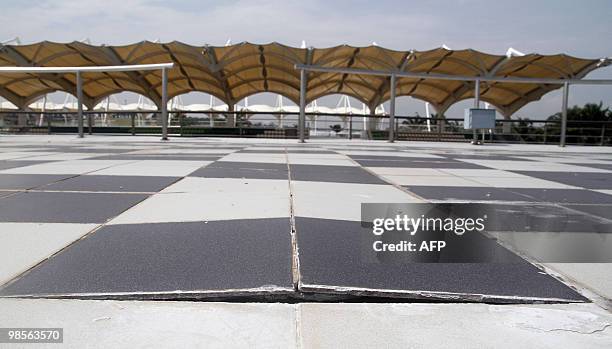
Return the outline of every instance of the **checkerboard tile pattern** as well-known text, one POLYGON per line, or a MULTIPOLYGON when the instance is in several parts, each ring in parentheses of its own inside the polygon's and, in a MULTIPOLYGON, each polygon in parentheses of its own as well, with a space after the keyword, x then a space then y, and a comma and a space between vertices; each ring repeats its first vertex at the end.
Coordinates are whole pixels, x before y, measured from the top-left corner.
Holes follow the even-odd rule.
POLYGON ((263 143, 222 140, 197 140, 173 143, 151 141, 119 142, 98 139, 87 143, 65 142, 0 142, 0 249, 0 263, 7 266, 0 274, 0 296, 30 295, 45 296, 80 296, 163 295, 170 297, 233 294, 309 292, 325 289, 364 290, 479 295, 502 297, 583 300, 580 295, 511 252, 512 263, 487 265, 419 264, 387 268, 358 259, 351 238, 359 228, 361 202, 493 202, 520 208, 528 202, 570 210, 576 218, 612 220, 612 155, 583 156, 523 153, 519 156, 510 151, 469 151, 440 146, 430 147, 401 144, 368 146, 339 142, 298 144, 293 142, 263 143))

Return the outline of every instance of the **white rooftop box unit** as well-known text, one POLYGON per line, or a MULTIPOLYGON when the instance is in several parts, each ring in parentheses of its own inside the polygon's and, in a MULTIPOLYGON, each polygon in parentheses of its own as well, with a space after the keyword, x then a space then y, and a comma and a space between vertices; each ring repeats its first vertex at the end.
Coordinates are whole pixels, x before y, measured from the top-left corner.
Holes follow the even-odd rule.
POLYGON ((464 129, 491 129, 495 128, 495 109, 487 109, 472 108, 464 110, 464 129))

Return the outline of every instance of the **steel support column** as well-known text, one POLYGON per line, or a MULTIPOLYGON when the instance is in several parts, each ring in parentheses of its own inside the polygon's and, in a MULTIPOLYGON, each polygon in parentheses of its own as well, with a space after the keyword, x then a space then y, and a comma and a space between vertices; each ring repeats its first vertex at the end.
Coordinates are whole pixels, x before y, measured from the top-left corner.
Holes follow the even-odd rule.
POLYGON ((82 81, 81 72, 76 70, 76 86, 77 92, 76 90, 77 100, 77 115, 78 121, 77 119, 78 129, 78 137, 83 139, 84 135, 83 127, 84 129, 83 114, 83 100, 82 81))
POLYGON ((168 127, 167 98, 167 81, 168 83, 167 74, 167 69, 163 68, 162 71, 162 97, 161 106, 162 136, 161 140, 168 140, 168 127))
POLYGON ((389 124, 388 131, 389 129, 389 142, 394 142, 395 138, 395 134, 394 130, 395 124, 395 109, 396 87, 396 76, 391 74, 390 81, 390 97, 389 124))
POLYGON ((305 140, 305 119, 306 97, 306 91, 307 81, 306 70, 301 69, 300 74, 300 108, 298 124, 299 142, 304 144, 305 140))
POLYGON ((567 119, 567 112, 569 92, 569 83, 565 82, 563 86, 562 107, 561 127, 560 142, 560 146, 565 148, 566 142, 567 119))
MULTIPOLYGON (((476 79, 475 83, 474 98, 474 108, 479 108, 480 106, 480 81, 476 79)), ((474 127, 473 130, 473 137, 472 144, 478 144, 478 138, 477 131, 474 127)))

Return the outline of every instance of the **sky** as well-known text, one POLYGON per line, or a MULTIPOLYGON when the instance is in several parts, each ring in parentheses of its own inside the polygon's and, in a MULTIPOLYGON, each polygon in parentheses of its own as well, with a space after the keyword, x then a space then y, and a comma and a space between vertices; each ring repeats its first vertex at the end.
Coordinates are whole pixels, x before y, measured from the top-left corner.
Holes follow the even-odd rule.
MULTIPOLYGON (((345 44, 364 46, 375 43, 383 47, 400 50, 425 50, 445 45, 453 49, 471 48, 490 53, 504 54, 510 46, 524 53, 556 54, 563 53, 586 58, 612 57, 612 0, 504 1, 459 0, 455 1, 390 1, 386 0, 320 1, 265 0, 251 1, 212 1, 110 0, 102 1, 78 0, 0 0, 0 42, 18 37, 23 44, 45 40, 63 42, 88 39, 92 44, 128 44, 143 40, 178 41, 196 45, 223 45, 229 40, 234 43, 245 41, 257 43, 278 42, 299 47, 304 40, 308 46, 323 47, 345 44)), ((604 105, 612 105, 612 86, 572 86, 570 96, 570 105, 603 101, 604 105)), ((561 92, 555 91, 518 111, 515 115, 534 119, 543 118, 559 111, 561 107, 561 92)), ((408 97, 398 98, 398 115, 424 114, 424 103, 408 97)), ((455 104, 447 113, 447 117, 461 117, 464 109, 472 104, 469 100, 455 104)), ((587 78, 612 78, 612 66, 592 73, 587 78)), ((268 95, 250 98, 249 103, 274 103, 274 96, 268 95)), ((201 93, 182 97, 185 103, 204 103, 201 93)), ((328 97, 321 103, 335 107, 338 97, 328 97)))

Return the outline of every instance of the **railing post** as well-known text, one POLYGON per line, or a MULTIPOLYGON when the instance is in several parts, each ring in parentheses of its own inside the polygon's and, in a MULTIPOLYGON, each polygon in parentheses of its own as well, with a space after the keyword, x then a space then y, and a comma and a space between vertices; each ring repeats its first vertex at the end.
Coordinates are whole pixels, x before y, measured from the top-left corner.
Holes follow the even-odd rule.
POLYGON ((46 113, 46 117, 48 132, 48 134, 51 134, 52 125, 51 121, 51 117, 50 115, 52 114, 46 113))
MULTIPOLYGON (((479 108, 480 106, 480 81, 476 79, 475 83, 474 98, 474 108, 479 108)), ((478 144, 478 137, 476 128, 472 127, 473 131, 473 137, 472 144, 478 144)))
POLYGON ((82 79, 80 71, 76 72, 77 87, 76 85, 77 91, 77 112, 78 138, 84 138, 83 123, 83 106, 82 102, 83 102, 82 79))
POLYGON ((601 137, 600 145, 603 146, 605 142, 605 136, 606 128, 606 124, 604 124, 606 123, 602 124, 602 128, 601 137))
POLYGON ((566 143, 567 120, 567 109, 568 103, 569 87, 569 83, 565 82, 563 86, 562 110, 561 124, 560 145, 561 147, 565 147, 566 143))
POLYGON ((352 115, 349 115, 349 135, 348 139, 351 140, 352 140, 353 124, 353 119, 352 115))
POLYGON ((183 137, 184 130, 184 126, 186 114, 179 113, 176 115, 178 115, 180 131, 180 136, 183 137))
POLYGON ((399 119, 395 119, 395 123, 394 128, 395 126, 394 133, 394 139, 399 139, 399 119))
POLYGON ((168 127, 167 98, 167 69, 163 67, 162 72, 162 95, 161 108, 162 130, 162 140, 168 140, 168 127))
POLYGON ((92 131, 93 125, 92 126, 93 121, 93 117, 91 112, 87 114, 88 120, 88 134, 91 135, 94 133, 92 131))
POLYGON ((306 96, 306 90, 307 82, 306 69, 301 69, 300 72, 300 103, 299 107, 300 107, 298 124, 299 142, 304 144, 305 140, 305 118, 306 96))
POLYGON ((394 142, 395 138, 395 134, 394 130, 395 126, 395 109, 396 87, 396 77, 393 73, 390 78, 390 100, 389 125, 388 129, 389 135, 389 142, 394 142))
POLYGON ((136 113, 132 113, 130 114, 131 120, 131 132, 132 136, 135 136, 136 132, 136 113))

